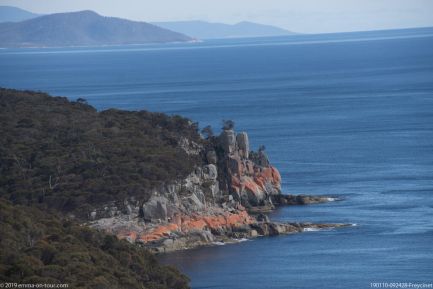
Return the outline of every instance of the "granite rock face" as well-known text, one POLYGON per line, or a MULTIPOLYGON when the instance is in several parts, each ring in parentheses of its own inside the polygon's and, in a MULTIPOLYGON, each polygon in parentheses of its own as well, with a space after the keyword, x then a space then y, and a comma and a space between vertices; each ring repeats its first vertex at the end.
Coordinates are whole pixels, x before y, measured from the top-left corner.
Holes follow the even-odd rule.
POLYGON ((249 145, 249 141, 248 136, 246 132, 242 132, 236 135, 236 143, 237 141, 240 156, 246 159, 250 158, 249 157, 250 148, 249 145))
POLYGON ((225 153, 229 155, 235 152, 237 148, 236 135, 234 131, 235 130, 225 130, 221 133, 220 138, 220 143, 225 153))
POLYGON ((262 151, 254 153, 254 157, 250 157, 249 139, 247 133, 241 131, 234 139, 235 132, 232 130, 225 130, 220 136, 220 141, 224 146, 224 150, 223 161, 227 172, 226 176, 229 187, 229 192, 235 200, 240 202, 244 206, 248 208, 252 207, 265 206, 273 207, 273 201, 274 196, 281 194, 281 177, 277 169, 271 166, 266 154, 262 151))
POLYGON ((206 159, 209 164, 215 164, 213 165, 217 164, 217 156, 215 150, 209 150, 211 151, 207 151, 206 155, 206 159))
POLYGON ((153 196, 150 200, 143 205, 143 218, 146 220, 158 219, 159 220, 166 221, 169 215, 168 213, 167 206, 168 201, 165 197, 157 196, 153 196))
POLYGON ((203 246, 207 245, 227 243, 234 243, 244 239, 250 239, 262 236, 276 236, 280 235, 337 228, 351 226, 347 224, 322 224, 300 223, 284 223, 265 221, 259 221, 250 216, 246 211, 240 211, 236 213, 229 213, 221 211, 212 211, 208 215, 196 216, 179 216, 175 222, 163 224, 156 226, 128 228, 130 230, 115 230, 114 232, 119 239, 124 239, 129 242, 139 244, 147 248, 156 253, 163 253, 203 246))
POLYGON ((107 205, 104 212, 92 212, 89 216, 92 226, 112 233, 130 242, 139 244, 157 252, 166 252, 210 244, 214 242, 232 242, 240 238, 254 238, 258 236, 271 236, 304 231, 303 228, 318 226, 310 224, 287 224, 271 222, 266 214, 277 205, 295 205, 324 202, 328 199, 324 197, 281 195, 281 177, 277 169, 271 165, 262 147, 258 152, 250 151, 248 134, 244 132, 237 134, 231 129, 225 129, 219 136, 214 138, 211 146, 200 146, 185 139, 180 141, 181 147, 190 155, 203 157, 202 165, 196 167, 185 180, 171 182, 154 189, 150 198, 146 200, 129 199, 124 201, 124 210, 119 210, 116 204, 107 205))

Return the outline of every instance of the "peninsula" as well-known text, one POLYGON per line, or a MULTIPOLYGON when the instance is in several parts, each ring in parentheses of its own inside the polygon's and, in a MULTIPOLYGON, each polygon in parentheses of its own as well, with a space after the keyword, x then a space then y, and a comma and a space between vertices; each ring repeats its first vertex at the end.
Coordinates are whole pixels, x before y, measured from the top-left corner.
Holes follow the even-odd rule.
POLYGON ((158 265, 149 252, 161 253, 220 243, 235 242, 240 239, 300 232, 305 230, 346 226, 342 224, 280 223, 269 220, 266 213, 281 205, 299 205, 329 201, 327 196, 297 196, 281 194, 281 175, 269 160, 263 147, 256 151, 251 150, 247 133, 235 133, 233 121, 224 121, 222 132, 215 136, 210 126, 199 131, 198 124, 180 116, 144 111, 126 111, 111 109, 99 112, 80 98, 72 102, 64 97, 54 97, 38 92, 0 89, 0 166, 1 246, 9 249, 0 253, 0 277, 5 281, 19 277, 28 280, 41 280, 47 276, 59 282, 65 282, 65 260, 73 260, 80 269, 68 279, 71 285, 94 287, 81 281, 102 276, 99 285, 114 282, 120 287, 134 280, 134 284, 127 288, 141 288, 139 284, 160 284, 162 288, 187 288, 187 278, 172 268, 158 265), (105 270, 107 262, 113 264, 110 272, 105 270), (125 278, 113 278, 121 275, 125 278))

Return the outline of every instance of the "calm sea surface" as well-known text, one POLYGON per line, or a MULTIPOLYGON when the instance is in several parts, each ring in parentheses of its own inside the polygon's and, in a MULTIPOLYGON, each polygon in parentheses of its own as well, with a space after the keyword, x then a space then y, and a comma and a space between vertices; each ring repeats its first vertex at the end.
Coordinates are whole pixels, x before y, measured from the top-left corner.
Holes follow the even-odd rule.
POLYGON ((284 193, 305 194, 327 194, 343 197, 343 201, 319 205, 287 207, 279 209, 271 215, 272 219, 286 221, 339 222, 357 224, 349 228, 259 239, 238 244, 199 249, 167 255, 161 258, 165 262, 175 264, 191 277, 194 288, 370 288, 370 282, 420 282, 433 283, 433 28, 419 30, 296 36, 260 39, 224 40, 185 44, 92 48, 0 50, 0 86, 13 88, 39 90, 76 99, 81 96, 98 108, 144 109, 188 116, 203 126, 210 124, 219 129, 222 119, 233 119, 238 130, 248 131, 253 148, 265 144, 272 163, 282 172, 284 193))

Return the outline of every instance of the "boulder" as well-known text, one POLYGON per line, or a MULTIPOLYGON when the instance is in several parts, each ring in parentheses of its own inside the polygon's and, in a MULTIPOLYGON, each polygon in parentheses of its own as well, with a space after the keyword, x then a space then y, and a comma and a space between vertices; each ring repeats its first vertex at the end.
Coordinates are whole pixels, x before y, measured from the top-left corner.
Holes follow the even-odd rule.
POLYGON ((211 229, 211 233, 216 236, 222 236, 226 234, 226 229, 223 227, 212 227, 211 229))
POLYGON ((211 150, 206 153, 206 159, 209 165, 210 164, 217 164, 217 155, 215 151, 213 150, 211 150))
POLYGON ((231 196, 233 197, 234 201, 240 202, 241 200, 241 196, 238 190, 233 190, 235 191, 231 192, 231 196))
POLYGON ((157 249, 156 252, 157 253, 165 252, 166 253, 184 249, 185 248, 187 247, 186 242, 187 244, 187 239, 185 238, 177 238, 173 239, 169 238, 170 239, 165 239, 164 241, 160 242, 159 246, 155 249, 157 249))
POLYGON ((218 173, 217 168, 214 164, 211 164, 204 166, 202 172, 203 178, 206 180, 216 180, 218 176, 218 173))
POLYGON ((115 207, 111 207, 109 211, 109 213, 110 217, 114 217, 114 216, 118 215, 118 211, 117 207, 113 206, 115 207))
POLYGON ((230 154, 234 153, 236 149, 236 139, 235 132, 232 130, 225 130, 221 133, 220 138, 221 144, 225 152, 225 153, 230 154))
POLYGON ((267 180, 264 184, 264 186, 265 190, 268 195, 279 195, 280 193, 279 189, 273 184, 271 180, 267 180))
POLYGON ((255 171, 254 170, 254 163, 252 161, 248 160, 246 162, 245 170, 246 170, 245 172, 246 174, 251 176, 254 175, 255 171))
POLYGON ((249 234, 251 230, 250 226, 248 224, 244 224, 246 225, 234 226, 232 229, 233 232, 238 232, 247 233, 249 234))
POLYGON ((272 236, 279 235, 285 233, 285 230, 284 226, 281 225, 276 223, 269 223, 269 235, 272 236))
POLYGON ((265 152, 260 150, 258 153, 258 165, 264 167, 269 167, 270 163, 266 153, 265 152))
POLYGON ((268 216, 264 214, 261 213, 256 216, 256 220, 259 222, 268 222, 270 221, 268 216))
POLYGON ((255 223, 257 224, 252 224, 251 227, 253 229, 259 234, 257 235, 264 236, 268 236, 269 234, 269 223, 255 223))
POLYGON ((228 160, 228 164, 230 173, 233 175, 241 176, 243 173, 243 165, 242 160, 238 157, 240 156, 230 156, 228 160))
POLYGON ((274 196, 274 198, 279 205, 304 205, 311 204, 329 202, 327 201, 332 200, 334 199, 326 196, 317 196, 295 195, 283 195, 282 194, 274 196))
POLYGON ((257 191, 253 191, 248 189, 247 191, 246 189, 245 195, 248 201, 248 205, 249 204, 253 206, 258 206, 262 205, 262 200, 263 202, 265 195, 264 196, 263 192, 257 191))
POLYGON ((214 241, 214 237, 212 233, 210 231, 206 230, 201 230, 203 231, 199 231, 199 234, 201 238, 204 242, 209 242, 209 243, 214 241))
POLYGON ((126 205, 126 213, 127 215, 131 215, 133 212, 133 207, 132 209, 131 205, 127 204, 129 205, 126 205))
POLYGON ((145 220, 153 220, 158 219, 166 221, 168 216, 167 213, 167 205, 168 201, 165 197, 159 196, 153 196, 149 201, 144 204, 143 205, 143 216, 145 220))
POLYGON ((204 205, 202 201, 198 198, 196 194, 193 194, 183 200, 182 202, 184 206, 189 212, 193 212, 198 211, 204 208, 204 205))
POLYGON ((200 201, 204 206, 206 203, 206 198, 203 192, 201 191, 198 191, 194 192, 194 194, 200 201))
POLYGON ((208 183, 204 183, 202 187, 202 189, 205 195, 207 200, 210 200, 216 202, 220 200, 222 196, 222 191, 220 191, 218 181, 214 180, 215 181, 208 181, 208 183))
POLYGON ((248 136, 246 132, 242 132, 238 134, 237 133, 236 140, 241 157, 247 159, 249 158, 249 149, 250 151, 249 142, 248 136))
POLYGON ((165 239, 162 243, 163 246, 169 248, 173 246, 174 242, 174 240, 172 239, 165 239))

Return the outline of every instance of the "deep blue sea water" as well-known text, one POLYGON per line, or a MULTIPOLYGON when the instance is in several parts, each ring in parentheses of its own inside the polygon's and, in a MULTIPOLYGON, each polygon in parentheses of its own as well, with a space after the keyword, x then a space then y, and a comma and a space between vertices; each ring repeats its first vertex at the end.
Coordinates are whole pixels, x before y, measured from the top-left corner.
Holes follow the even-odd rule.
POLYGON ((74 99, 82 97, 98 108, 144 109, 188 116, 203 126, 210 124, 219 129, 222 119, 233 119, 238 130, 248 131, 253 147, 265 144, 272 163, 280 170, 283 178, 283 192, 298 194, 327 194, 343 197, 343 201, 320 205, 284 207, 271 214, 273 219, 288 221, 339 222, 358 224, 349 228, 259 239, 238 244, 197 249, 163 256, 162 261, 177 265, 192 278, 192 288, 370 288, 370 282, 420 282, 433 283, 433 29, 318 35, 305 35, 259 39, 218 40, 199 43, 118 47, 58 49, 15 49, 0 50, 0 87, 40 90, 74 99))

